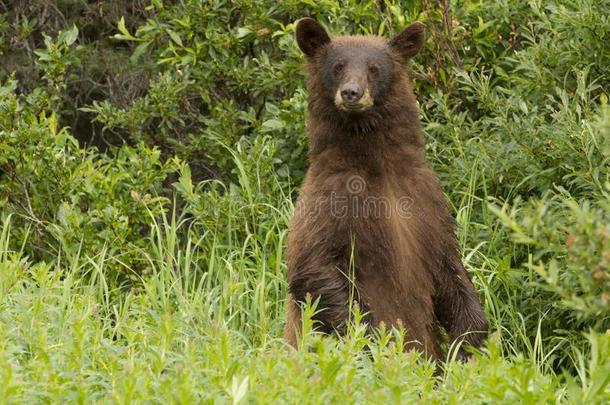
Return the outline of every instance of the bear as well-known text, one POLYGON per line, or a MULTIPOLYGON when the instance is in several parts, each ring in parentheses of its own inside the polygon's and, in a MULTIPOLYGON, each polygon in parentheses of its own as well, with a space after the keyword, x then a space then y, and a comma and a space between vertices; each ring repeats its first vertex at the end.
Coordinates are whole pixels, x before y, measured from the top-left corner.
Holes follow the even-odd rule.
POLYGON ((295 348, 302 325, 300 306, 309 298, 317 303, 313 328, 324 333, 344 335, 356 304, 364 315, 364 321, 372 332, 383 323, 387 327, 405 328, 406 334, 406 350, 418 350, 432 360, 441 360, 441 343, 447 338, 459 346, 458 359, 468 359, 467 346, 481 347, 487 334, 487 322, 480 300, 462 263, 455 234, 456 223, 450 213, 436 173, 426 163, 418 106, 405 66, 424 44, 424 25, 417 21, 389 40, 376 36, 330 36, 317 20, 307 17, 299 20, 296 26, 296 41, 306 60, 307 71, 309 164, 289 226, 286 251, 288 288, 287 318, 284 332, 286 341, 295 348))

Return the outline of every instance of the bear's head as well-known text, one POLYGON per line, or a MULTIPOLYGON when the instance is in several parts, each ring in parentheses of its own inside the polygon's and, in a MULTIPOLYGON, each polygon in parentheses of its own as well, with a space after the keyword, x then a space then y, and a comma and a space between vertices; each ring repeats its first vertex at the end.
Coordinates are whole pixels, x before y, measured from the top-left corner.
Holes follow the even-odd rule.
POLYGON ((419 51, 424 41, 424 25, 416 21, 390 40, 375 36, 348 36, 331 38, 323 27, 312 18, 302 18, 296 25, 296 37, 298 45, 305 55, 309 65, 310 95, 313 90, 328 111, 329 107, 341 113, 356 117, 386 104, 387 98, 391 97, 398 78, 404 74, 403 65, 419 51))

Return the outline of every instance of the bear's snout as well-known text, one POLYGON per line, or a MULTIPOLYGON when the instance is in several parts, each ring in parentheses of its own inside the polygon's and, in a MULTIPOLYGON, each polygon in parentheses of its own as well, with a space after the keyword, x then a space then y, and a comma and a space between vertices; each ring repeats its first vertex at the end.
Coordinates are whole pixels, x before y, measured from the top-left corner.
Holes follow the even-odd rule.
POLYGON ((351 81, 351 80, 339 87, 335 95, 335 105, 341 110, 349 112, 362 112, 371 107, 374 103, 367 85, 364 86, 356 81, 351 81))
POLYGON ((346 83, 341 89, 341 97, 345 103, 356 103, 362 98, 363 92, 362 86, 356 83, 346 83))

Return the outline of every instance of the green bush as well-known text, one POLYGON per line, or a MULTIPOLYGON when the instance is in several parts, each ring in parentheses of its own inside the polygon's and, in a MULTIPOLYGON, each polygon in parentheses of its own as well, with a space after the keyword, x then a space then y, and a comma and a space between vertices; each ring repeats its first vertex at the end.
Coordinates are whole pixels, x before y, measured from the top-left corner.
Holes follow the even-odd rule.
POLYGON ((82 149, 67 128, 59 128, 56 114, 29 102, 20 100, 14 93, 16 83, 12 80, 0 87, 4 98, 2 102, 2 135, 0 139, 0 196, 0 208, 4 214, 13 215, 13 243, 37 260, 75 259, 80 255, 93 257, 103 249, 116 256, 119 271, 126 277, 130 272, 140 273, 142 265, 132 252, 135 247, 145 247, 151 216, 161 215, 168 204, 168 199, 159 194, 164 180, 174 169, 172 163, 162 161, 158 150, 140 146, 136 148, 125 146, 112 155, 101 155, 94 149, 82 149))

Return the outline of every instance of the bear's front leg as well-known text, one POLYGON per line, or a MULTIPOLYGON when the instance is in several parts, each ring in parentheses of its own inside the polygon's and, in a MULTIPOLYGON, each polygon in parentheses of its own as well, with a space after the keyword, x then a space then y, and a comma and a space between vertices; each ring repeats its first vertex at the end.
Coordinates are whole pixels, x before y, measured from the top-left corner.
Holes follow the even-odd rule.
POLYGON ((312 302, 317 302, 316 311, 312 319, 314 322, 313 329, 328 334, 337 333, 344 336, 346 330, 347 322, 350 316, 349 305, 350 297, 354 299, 354 289, 350 290, 350 283, 346 274, 336 265, 328 265, 321 266, 305 266, 289 271, 289 290, 290 294, 288 306, 288 313, 285 331, 285 338, 292 346, 296 346, 296 337, 301 331, 301 321, 299 304, 305 303, 309 294, 312 302))
POLYGON ((487 321, 482 306, 475 289, 457 254, 447 258, 444 265, 436 279, 436 290, 434 302, 436 316, 447 332, 451 340, 451 344, 461 343, 457 358, 463 361, 467 360, 469 355, 466 346, 481 347, 487 335, 487 321))

